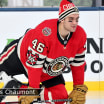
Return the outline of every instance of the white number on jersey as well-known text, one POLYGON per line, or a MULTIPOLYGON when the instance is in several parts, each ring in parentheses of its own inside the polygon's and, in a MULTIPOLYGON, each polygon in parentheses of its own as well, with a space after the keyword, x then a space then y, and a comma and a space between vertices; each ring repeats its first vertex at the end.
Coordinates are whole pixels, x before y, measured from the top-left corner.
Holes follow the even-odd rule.
POLYGON ((44 44, 40 42, 39 44, 37 39, 36 39, 32 41, 33 47, 34 50, 35 48, 38 52, 42 53, 43 52, 43 48, 46 46, 44 44))

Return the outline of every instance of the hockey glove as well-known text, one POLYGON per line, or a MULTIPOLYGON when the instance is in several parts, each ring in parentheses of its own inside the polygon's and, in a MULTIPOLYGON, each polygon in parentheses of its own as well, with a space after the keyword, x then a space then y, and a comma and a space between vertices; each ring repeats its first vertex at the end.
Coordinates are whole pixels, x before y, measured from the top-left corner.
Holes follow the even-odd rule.
POLYGON ((85 104, 86 97, 86 93, 88 89, 86 85, 74 85, 73 91, 70 93, 68 98, 73 100, 72 101, 70 104, 85 104))
MULTIPOLYGON (((19 98, 19 102, 21 102, 21 104, 29 104, 33 102, 35 98, 36 99, 41 97, 37 95, 33 95, 35 96, 20 96, 19 98)), ((30 88, 32 87, 27 87, 30 88)))

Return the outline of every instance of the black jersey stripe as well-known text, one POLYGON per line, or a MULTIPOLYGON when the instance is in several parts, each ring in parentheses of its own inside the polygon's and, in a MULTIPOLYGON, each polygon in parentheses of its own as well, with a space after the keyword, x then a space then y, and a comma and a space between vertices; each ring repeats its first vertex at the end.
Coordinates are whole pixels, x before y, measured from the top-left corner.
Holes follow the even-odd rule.
POLYGON ((77 58, 84 58, 85 57, 85 53, 84 55, 76 56, 74 57, 77 58))

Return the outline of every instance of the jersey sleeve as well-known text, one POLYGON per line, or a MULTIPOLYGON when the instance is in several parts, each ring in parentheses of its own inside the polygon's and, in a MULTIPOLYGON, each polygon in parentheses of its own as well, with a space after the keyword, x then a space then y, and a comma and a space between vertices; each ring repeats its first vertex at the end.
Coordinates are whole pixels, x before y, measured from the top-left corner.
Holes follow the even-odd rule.
POLYGON ((29 30, 21 40, 19 47, 20 47, 20 52, 19 50, 20 55, 20 59, 28 75, 29 86, 33 87, 34 88, 39 88, 40 80, 41 75, 44 61, 47 55, 47 44, 44 36, 41 35, 41 32, 38 32, 34 30, 36 29, 32 29, 30 30, 29 30))
POLYGON ((72 63, 71 62, 71 67, 73 78, 73 84, 76 85, 84 84, 84 74, 86 62, 85 61, 85 57, 86 43, 86 34, 84 30, 82 29, 79 34, 81 34, 79 41, 78 48, 76 55, 72 63))

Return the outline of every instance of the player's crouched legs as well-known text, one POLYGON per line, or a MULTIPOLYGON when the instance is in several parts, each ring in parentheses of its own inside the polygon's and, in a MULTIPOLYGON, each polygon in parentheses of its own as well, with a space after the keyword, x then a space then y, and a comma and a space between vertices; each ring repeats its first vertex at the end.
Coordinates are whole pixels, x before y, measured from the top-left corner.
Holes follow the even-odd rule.
MULTIPOLYGON (((65 88, 64 84, 60 84, 49 88, 44 88, 44 89, 41 93, 41 100, 50 100, 63 99, 67 99, 68 98, 68 94, 65 88)), ((56 102, 53 104, 64 104, 64 102, 56 102)))

